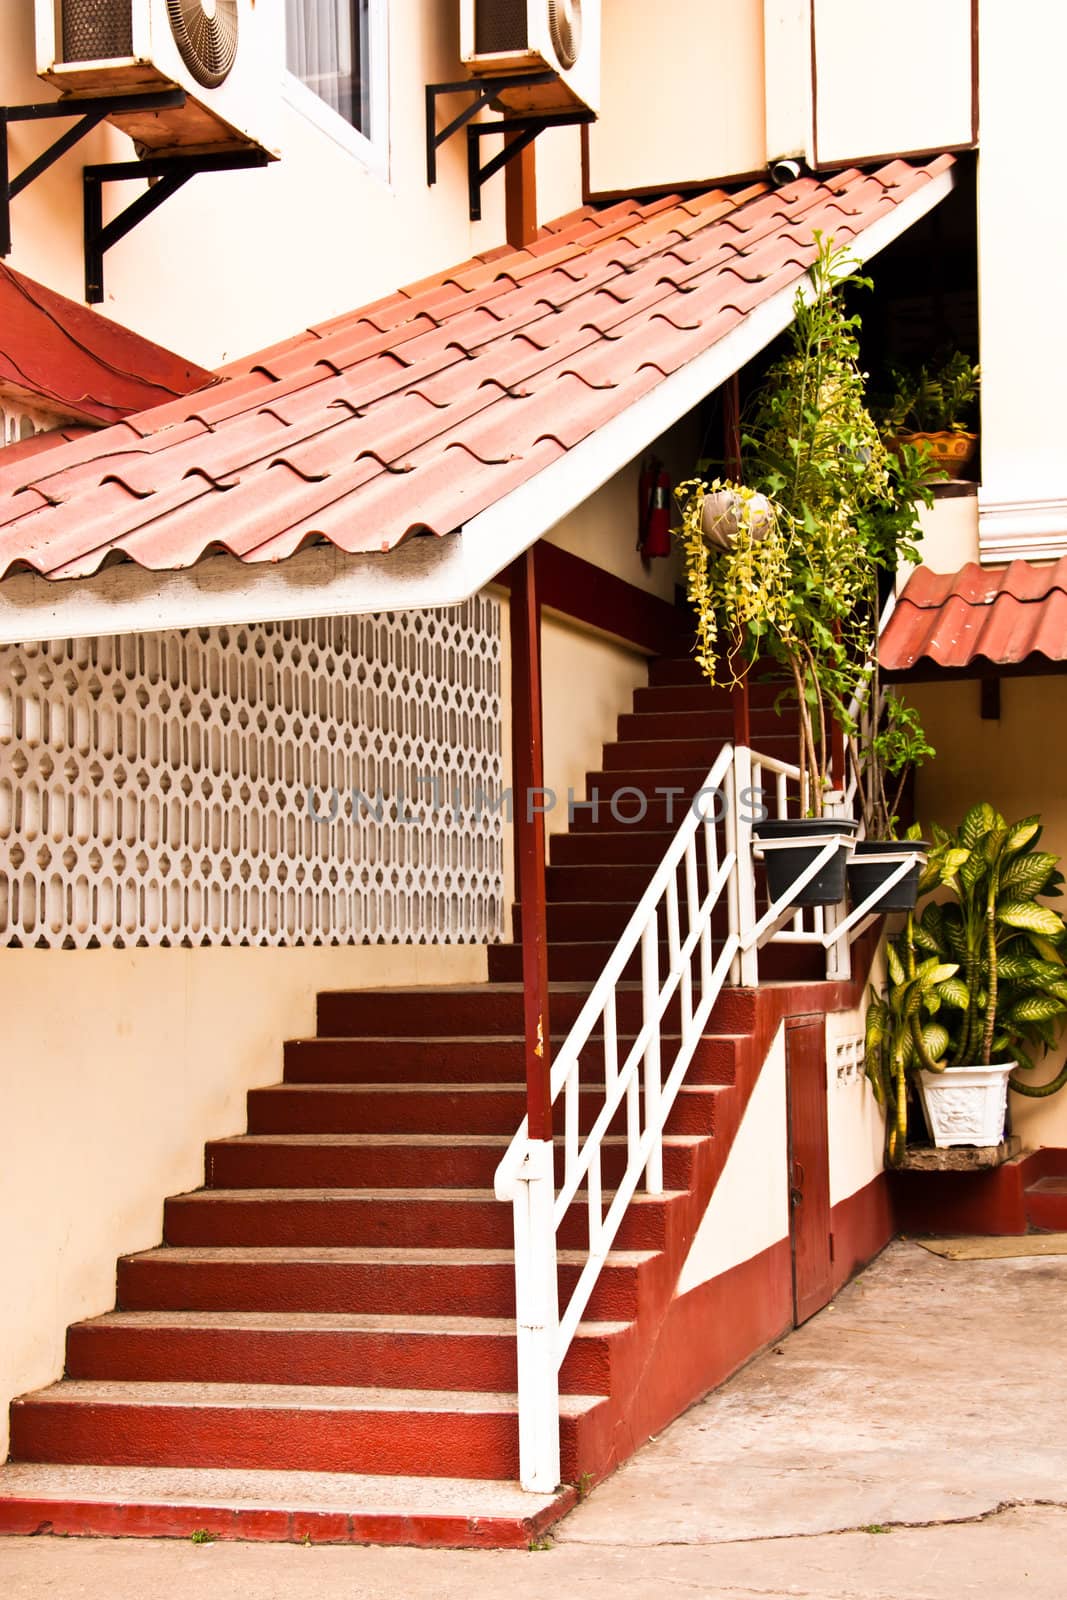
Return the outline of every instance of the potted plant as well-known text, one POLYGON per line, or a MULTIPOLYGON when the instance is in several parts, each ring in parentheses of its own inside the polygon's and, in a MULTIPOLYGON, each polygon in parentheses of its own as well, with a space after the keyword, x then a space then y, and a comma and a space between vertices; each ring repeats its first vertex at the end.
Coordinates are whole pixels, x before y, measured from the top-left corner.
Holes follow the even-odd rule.
POLYGON ((811 290, 797 292, 787 352, 771 367, 743 434, 743 482, 690 480, 678 487, 688 595, 696 615, 696 658, 711 682, 737 682, 757 661, 776 666, 785 676, 798 718, 799 816, 766 821, 754 828, 766 857, 771 898, 778 901, 830 838, 840 846, 825 870, 795 896, 794 904, 830 904, 842 899, 855 821, 824 815, 832 785, 833 727, 855 735, 854 706, 863 702, 877 637, 879 571, 894 571, 901 556, 915 557, 915 496, 921 496, 919 456, 911 450, 897 458, 886 449, 866 403, 857 337, 858 319, 845 308, 844 290, 870 286, 848 254, 817 234, 818 254, 809 274, 811 290))
POLYGON ((883 431, 895 449, 904 446, 916 448, 925 456, 926 467, 956 481, 964 476, 977 451, 978 433, 968 429, 974 418, 981 369, 963 351, 955 350, 934 366, 923 365, 913 372, 891 367, 892 395, 880 408, 883 431))
POLYGON ((1042 900, 1059 893, 1058 857, 1039 850, 1041 826, 1036 816, 1010 825, 988 803, 972 807, 955 834, 933 827, 933 848, 919 890, 948 889, 949 898, 928 901, 919 919, 910 912, 903 932, 888 943, 889 981, 884 997, 871 990, 866 1032, 866 1069, 878 1099, 887 1107, 887 1155, 893 1165, 902 1158, 907 1132, 908 1088, 913 1084, 921 1099, 935 1145, 998 1144, 1003 1134, 1008 1086, 1026 1096, 1049 1096, 1067 1084, 1067 1066, 1042 1085, 1018 1074, 1036 1069, 1034 1051, 1052 1049, 1067 1017, 1067 967, 1064 956, 1067 922, 1042 900))

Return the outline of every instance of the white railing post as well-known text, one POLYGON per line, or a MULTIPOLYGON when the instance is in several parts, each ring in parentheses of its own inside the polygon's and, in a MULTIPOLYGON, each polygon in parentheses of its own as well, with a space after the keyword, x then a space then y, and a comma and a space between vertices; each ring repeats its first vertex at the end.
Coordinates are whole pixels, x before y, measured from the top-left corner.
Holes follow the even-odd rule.
MULTIPOLYGON (((836 936, 838 927, 846 919, 847 911, 840 904, 824 907, 824 936, 827 942, 825 972, 828 980, 849 981, 851 977, 851 946, 847 936, 836 936)), ((824 810, 826 815, 844 818, 849 815, 850 810, 842 793, 835 792, 828 795, 824 810)))
MULTIPOLYGON (((732 841, 727 839, 736 854, 737 931, 742 935, 757 922, 754 862, 752 852, 752 821, 754 804, 752 754, 748 746, 738 746, 734 752, 732 793, 729 797, 734 822, 732 841)), ((754 988, 758 983, 758 952, 754 944, 749 950, 742 949, 737 965, 740 985, 754 988)))
POLYGON ((520 1482, 527 1492, 554 1493, 560 1482, 560 1460, 558 1328, 559 1324, 553 1142, 530 1140, 527 1144, 514 1195, 515 1254, 520 1482))
MULTIPOLYGON (((644 1129, 658 1129, 660 1109, 659 1105, 662 1086, 660 1032, 658 1017, 660 986, 659 974, 658 917, 654 911, 644 930, 641 943, 642 1005, 642 1028, 655 1018, 657 1023, 650 1031, 644 1054, 644 1129)), ((646 1189, 649 1194, 658 1195, 663 1192, 662 1134, 660 1130, 653 1139, 646 1169, 646 1189)))

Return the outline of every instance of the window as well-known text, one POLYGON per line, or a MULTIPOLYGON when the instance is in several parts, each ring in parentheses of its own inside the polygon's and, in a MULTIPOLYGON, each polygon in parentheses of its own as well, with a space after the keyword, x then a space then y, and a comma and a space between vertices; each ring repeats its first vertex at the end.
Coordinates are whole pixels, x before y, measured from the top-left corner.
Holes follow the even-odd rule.
POLYGON ((288 97, 328 132, 371 161, 372 155, 362 140, 380 148, 384 141, 384 104, 386 77, 385 0, 286 0, 286 63, 290 76, 288 97), (356 138, 345 134, 345 128, 355 130, 356 138))

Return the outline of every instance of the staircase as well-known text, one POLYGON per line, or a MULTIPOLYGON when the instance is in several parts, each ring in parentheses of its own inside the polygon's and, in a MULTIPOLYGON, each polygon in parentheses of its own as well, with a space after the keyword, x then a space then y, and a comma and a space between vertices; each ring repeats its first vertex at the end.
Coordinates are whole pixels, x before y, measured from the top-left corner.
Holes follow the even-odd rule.
MULTIPOLYGON (((118 1262, 117 1311, 69 1329, 65 1379, 11 1406, 11 1462, 0 1471, 0 1531, 225 1537, 523 1547, 572 1505, 578 1489, 601 1477, 719 1377, 672 1347, 671 1301, 679 1273, 779 1021, 785 1014, 855 1005, 862 985, 821 982, 821 953, 807 947, 771 946, 762 962, 760 990, 724 990, 667 1126, 663 1196, 636 1195, 561 1372, 563 1490, 539 1497, 519 1490, 512 1213, 492 1195, 493 1173, 525 1112, 519 945, 490 949, 488 986, 322 993, 315 1037, 285 1044, 283 1083, 248 1094, 248 1134, 208 1143, 204 1189, 166 1201, 163 1245, 118 1262)), ((548 877, 552 1034, 563 1039, 732 724, 727 697, 708 688, 689 659, 658 659, 588 785, 602 795, 599 816, 583 810, 569 832, 553 836, 548 877), (643 820, 627 826, 607 803, 614 790, 634 787, 650 795, 643 820), (653 793, 657 785, 679 790, 673 801, 653 793)), ((793 741, 774 711, 772 689, 753 691, 753 746, 786 757, 793 741)), ((559 1261, 561 1295, 571 1288, 584 1259, 585 1223, 568 1215, 559 1261)), ((633 1038, 641 998, 636 980, 619 991, 619 1030, 633 1038)), ((605 1144, 604 1186, 617 1182, 626 1155, 621 1130, 605 1144)), ((604 1095, 583 1093, 580 1124, 590 1126, 604 1095)))

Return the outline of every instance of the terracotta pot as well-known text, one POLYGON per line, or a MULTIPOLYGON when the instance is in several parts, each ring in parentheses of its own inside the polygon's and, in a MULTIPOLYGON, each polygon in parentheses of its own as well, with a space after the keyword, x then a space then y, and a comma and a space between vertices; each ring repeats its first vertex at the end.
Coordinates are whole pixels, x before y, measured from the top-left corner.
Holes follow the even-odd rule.
MULTIPOLYGON (((706 494, 703 501, 702 518, 702 532, 706 545, 726 551, 732 550, 742 519, 743 498, 735 489, 720 489, 706 494)), ((770 500, 764 495, 755 493, 748 501, 748 524, 753 538, 758 541, 766 537, 773 524, 773 511, 770 500)))
POLYGON ((950 480, 959 480, 964 478, 976 455, 979 437, 976 433, 946 431, 938 432, 904 432, 897 434, 893 444, 908 445, 924 451, 931 459, 930 466, 945 473, 950 480))

